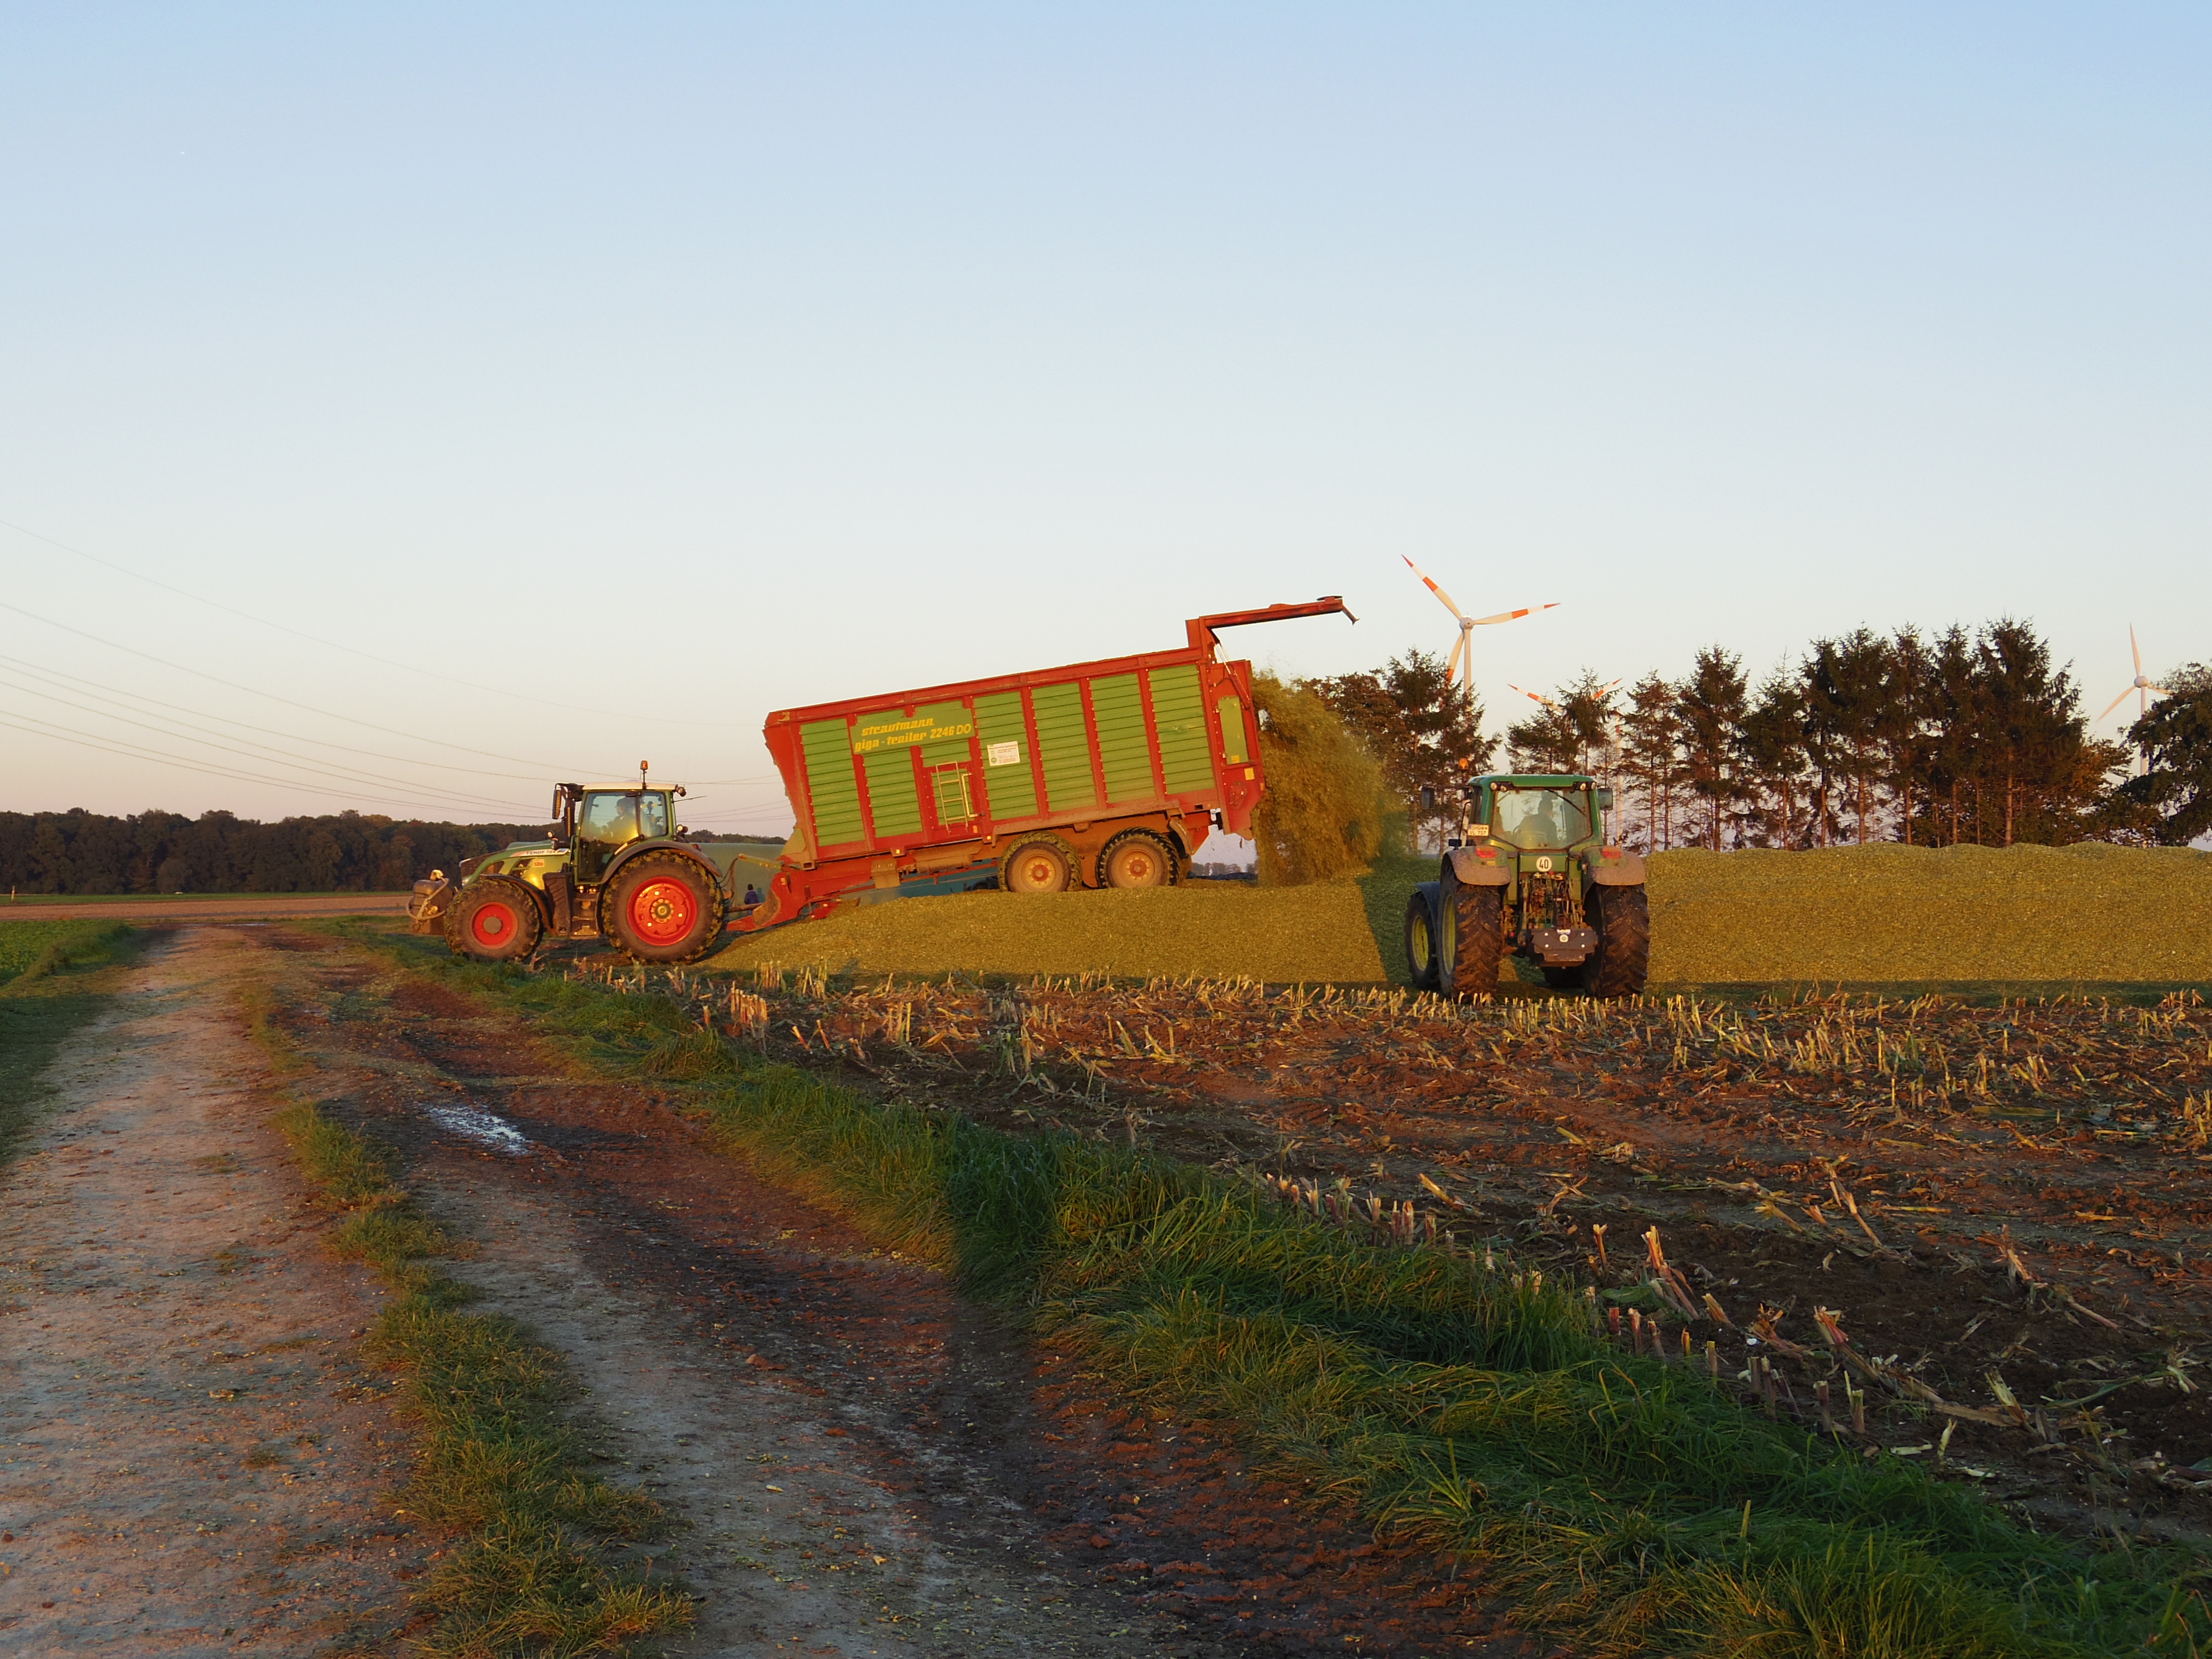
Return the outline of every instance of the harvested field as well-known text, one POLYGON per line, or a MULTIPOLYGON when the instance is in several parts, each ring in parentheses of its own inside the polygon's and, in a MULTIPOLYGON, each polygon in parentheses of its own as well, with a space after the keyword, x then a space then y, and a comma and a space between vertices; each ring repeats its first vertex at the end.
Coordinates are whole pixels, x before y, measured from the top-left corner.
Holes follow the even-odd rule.
POLYGON ((1655 1323, 1669 1348, 1738 1378, 1763 1357, 1786 1377, 1784 1409, 1813 1418, 1822 1383, 1839 1419, 1850 1392, 1865 1393, 1868 1441, 1923 1455, 2047 1523, 2091 1532, 2120 1516, 2150 1536, 2212 1537, 2212 1413, 2201 1389, 2212 1269, 2212 1010, 2192 994, 2146 1009, 2087 1000, 1978 1006, 1935 998, 1603 1003, 1538 999, 1459 1008, 1400 993, 1286 990, 1197 980, 1127 987, 1050 980, 1017 985, 846 983, 766 975, 692 993, 769 1054, 838 1072, 878 1097, 943 1107, 1018 1133, 1048 1127, 1156 1146, 1188 1161, 1301 1182, 1308 1207, 1411 1206, 1475 1250, 1592 1281, 1632 1325, 1655 1323), (1696 1316, 1654 1291, 1650 1228, 1696 1316))

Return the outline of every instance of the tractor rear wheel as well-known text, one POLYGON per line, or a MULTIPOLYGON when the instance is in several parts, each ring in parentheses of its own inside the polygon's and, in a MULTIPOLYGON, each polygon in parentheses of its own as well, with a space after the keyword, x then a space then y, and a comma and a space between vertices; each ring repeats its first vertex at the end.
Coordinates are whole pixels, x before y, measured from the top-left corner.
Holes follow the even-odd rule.
POLYGON ((1439 965, 1437 911, 1438 883, 1421 883, 1408 897, 1404 921, 1404 941, 1411 984, 1417 989, 1432 991, 1439 988, 1439 965))
POLYGON ((1111 888, 1149 888, 1173 884, 1178 864, 1174 853, 1156 836, 1142 830, 1123 833, 1108 844, 1100 860, 1101 884, 1111 888))
POLYGON ((443 918, 444 937, 454 953, 488 962, 510 962, 529 955, 541 938, 542 923, 535 896, 524 883, 495 875, 477 879, 462 887, 449 903, 443 918))
POLYGON ((1041 837, 1024 842, 1006 855, 1000 866, 1000 885, 1005 890, 1018 893, 1055 893, 1066 890, 1073 882, 1075 865, 1072 851, 1056 837, 1041 837))
POLYGON ((1496 994, 1503 952, 1504 922, 1504 888, 1492 885, 1475 886, 1448 882, 1442 886, 1439 908, 1443 925, 1438 943, 1439 989, 1444 996, 1457 1000, 1496 994))
POLYGON ((698 860, 677 852, 654 851, 640 854, 621 866, 603 890, 600 906, 600 933, 639 962, 674 964, 698 960, 714 948, 722 933, 726 899, 716 877, 698 860))
POLYGON ((1647 893, 1643 886, 1592 887, 1584 897, 1585 915, 1600 933, 1597 954, 1583 969, 1583 985, 1592 994, 1607 999, 1640 994, 1647 980, 1650 939, 1650 921, 1647 893))

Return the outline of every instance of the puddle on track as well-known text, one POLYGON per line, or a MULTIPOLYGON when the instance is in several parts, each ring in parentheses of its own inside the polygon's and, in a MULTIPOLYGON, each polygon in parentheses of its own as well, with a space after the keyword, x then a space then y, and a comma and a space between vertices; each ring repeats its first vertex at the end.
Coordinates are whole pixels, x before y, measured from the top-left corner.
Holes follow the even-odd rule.
POLYGON ((527 1156, 532 1150, 532 1142, 504 1118, 471 1103, 425 1103, 421 1109, 426 1117, 439 1127, 475 1142, 514 1157, 527 1156))

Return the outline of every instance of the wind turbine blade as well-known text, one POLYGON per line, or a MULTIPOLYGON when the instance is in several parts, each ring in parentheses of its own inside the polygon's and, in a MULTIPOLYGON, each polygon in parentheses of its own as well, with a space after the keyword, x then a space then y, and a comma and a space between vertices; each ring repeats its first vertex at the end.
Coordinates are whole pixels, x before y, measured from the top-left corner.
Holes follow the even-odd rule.
POLYGON ((1550 698, 1527 690, 1510 682, 1508 682, 1510 689, 1516 690, 1546 707, 1556 708, 1558 705, 1550 698))
POLYGON ((2153 684, 2148 684, 2142 688, 2146 693, 2164 696, 2170 696, 2175 695, 2171 690, 2153 684))
MULTIPOLYGON (((2124 690, 2101 714, 2095 718, 2100 721, 2110 715, 2124 700, 2127 691, 2124 690)), ((2134 690, 2136 687, 2131 686, 2127 690, 2134 690)))
POLYGON ((1462 630, 1456 638, 1447 664, 1446 678, 1448 686, 1457 677, 1462 656, 1468 650, 1468 635, 1462 630))
POLYGON ((2130 626, 2130 645, 2136 678, 2141 679, 2143 673, 2139 647, 2131 623, 2130 626))
POLYGON ((1505 623, 1536 613, 1541 611, 1557 607, 1558 601, 1534 607, 1524 608, 1474 620, 1472 625, 1479 626, 1505 623))
POLYGON ((1464 615, 1451 599, 1434 580, 1431 579, 1407 556, 1403 560, 1455 617, 1465 622, 1464 615))
POLYGON ((1594 695, 1597 699, 1606 697, 1625 683, 1625 676, 1607 684, 1597 690, 1594 695))

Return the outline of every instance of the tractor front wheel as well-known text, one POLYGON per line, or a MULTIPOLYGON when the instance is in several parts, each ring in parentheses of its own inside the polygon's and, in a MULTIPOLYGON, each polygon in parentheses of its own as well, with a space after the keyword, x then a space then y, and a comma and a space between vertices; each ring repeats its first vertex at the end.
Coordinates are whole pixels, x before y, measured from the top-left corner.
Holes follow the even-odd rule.
POLYGON ((1585 915, 1600 933, 1597 956, 1583 969, 1584 988, 1595 997, 1613 998, 1639 994, 1647 980, 1650 942, 1650 916, 1646 890, 1639 886, 1592 887, 1584 898, 1585 915))
POLYGON ((1438 883, 1420 884, 1408 897, 1404 921, 1404 943, 1411 983, 1415 989, 1434 991, 1439 988, 1439 963, 1437 911, 1438 883))
POLYGON ((1462 885, 1449 881, 1442 885, 1440 910, 1443 925, 1438 943, 1439 989, 1444 996, 1457 1000, 1496 994, 1503 952, 1504 922, 1504 897, 1503 887, 1462 885))
POLYGON ((673 965, 697 960, 713 949, 721 934, 726 912, 726 897, 715 876, 698 861, 678 852, 643 852, 621 866, 602 892, 600 933, 636 961, 673 965))
POLYGON ((530 955, 541 937, 542 923, 535 896, 525 884, 503 877, 481 878, 463 886, 448 904, 443 918, 444 936, 453 953, 487 962, 510 962, 530 955))

